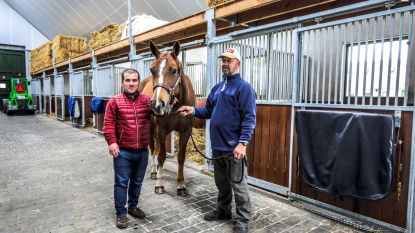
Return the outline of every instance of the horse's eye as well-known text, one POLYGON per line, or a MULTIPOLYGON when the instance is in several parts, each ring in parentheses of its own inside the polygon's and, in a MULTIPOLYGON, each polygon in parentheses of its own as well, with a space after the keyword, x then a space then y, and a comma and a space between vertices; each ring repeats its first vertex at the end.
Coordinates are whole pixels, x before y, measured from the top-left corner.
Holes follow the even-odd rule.
POLYGON ((171 71, 174 76, 177 72, 177 69, 172 69, 172 71, 171 71))

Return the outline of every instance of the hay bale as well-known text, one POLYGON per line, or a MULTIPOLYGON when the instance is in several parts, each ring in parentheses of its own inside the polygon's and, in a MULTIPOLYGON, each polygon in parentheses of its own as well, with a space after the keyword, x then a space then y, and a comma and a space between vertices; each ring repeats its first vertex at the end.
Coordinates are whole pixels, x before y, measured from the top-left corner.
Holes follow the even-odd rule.
POLYGON ((58 35, 53 39, 52 43, 52 47, 54 51, 55 64, 56 63, 57 63, 67 60, 71 57, 77 56, 86 52, 87 50, 86 42, 86 38, 71 36, 62 35, 58 35))
POLYGON ((209 7, 214 7, 218 5, 220 5, 234 1, 236 0, 205 0, 209 7))
POLYGON ((91 38, 89 42, 89 45, 90 49, 96 49, 107 45, 120 40, 121 34, 124 27, 124 24, 117 24, 113 23, 115 24, 110 24, 101 29, 100 31, 91 33, 91 38))
POLYGON ((30 66, 31 72, 37 71, 38 70, 52 65, 52 49, 51 51, 52 46, 52 42, 48 42, 31 51, 30 56, 31 63, 30 66))
MULTIPOLYGON (((203 164, 205 163, 205 159, 196 151, 191 140, 192 139, 189 139, 186 150, 186 159, 195 162, 199 164, 203 164)), ((202 153, 205 153, 205 129, 199 129, 193 128, 192 133, 194 139, 197 147, 202 153)), ((179 135, 176 131, 175 134, 175 138, 174 136, 175 142, 175 154, 177 157, 179 146, 178 148, 179 139, 179 135)))

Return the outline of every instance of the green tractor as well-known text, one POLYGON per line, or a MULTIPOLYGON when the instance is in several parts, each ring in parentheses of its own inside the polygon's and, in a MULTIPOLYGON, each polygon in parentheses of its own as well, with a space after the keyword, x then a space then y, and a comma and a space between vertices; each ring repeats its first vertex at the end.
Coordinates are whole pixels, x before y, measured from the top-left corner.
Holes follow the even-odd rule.
POLYGON ((25 112, 32 115, 36 112, 36 107, 33 103, 32 98, 28 91, 28 84, 29 84, 27 79, 19 78, 10 78, 9 80, 10 90, 9 99, 3 99, 3 110, 7 115, 11 115, 16 112, 25 112))

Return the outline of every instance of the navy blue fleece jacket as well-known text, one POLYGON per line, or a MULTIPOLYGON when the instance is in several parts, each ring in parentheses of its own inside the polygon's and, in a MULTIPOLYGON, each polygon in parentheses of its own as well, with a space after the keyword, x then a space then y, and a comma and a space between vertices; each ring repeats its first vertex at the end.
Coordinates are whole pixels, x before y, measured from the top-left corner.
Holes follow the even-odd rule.
POLYGON ((233 151, 236 146, 239 142, 249 142, 256 124, 256 95, 254 90, 251 85, 242 79, 239 73, 238 73, 222 81, 213 87, 207 99, 205 108, 195 108, 194 115, 199 118, 210 119, 210 132, 211 146, 213 150, 226 151, 233 151))

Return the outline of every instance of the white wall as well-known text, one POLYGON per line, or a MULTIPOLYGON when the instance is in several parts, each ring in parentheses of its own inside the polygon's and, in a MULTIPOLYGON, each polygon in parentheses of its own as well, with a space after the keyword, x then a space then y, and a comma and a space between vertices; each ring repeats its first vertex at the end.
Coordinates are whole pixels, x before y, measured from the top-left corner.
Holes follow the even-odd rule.
POLYGON ((26 20, 7 4, 2 0, 0 0, 0 44, 15 45, 25 46, 27 50, 31 50, 45 43, 49 40, 26 20))

